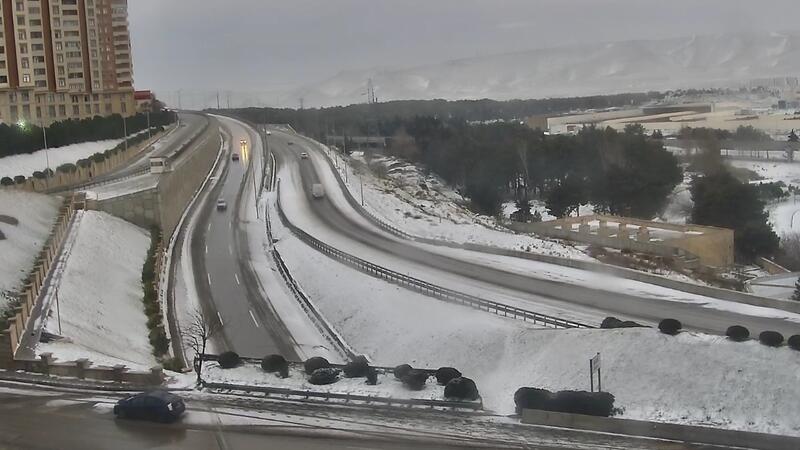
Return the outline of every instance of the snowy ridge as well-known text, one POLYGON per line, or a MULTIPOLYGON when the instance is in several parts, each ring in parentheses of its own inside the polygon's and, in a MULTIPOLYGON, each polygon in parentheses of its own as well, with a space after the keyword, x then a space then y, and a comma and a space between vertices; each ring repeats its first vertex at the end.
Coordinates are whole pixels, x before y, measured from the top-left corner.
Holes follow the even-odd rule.
POLYGON ((292 99, 303 97, 307 105, 330 106, 363 102, 363 92, 367 78, 372 79, 380 101, 416 99, 467 99, 488 98, 499 99, 559 97, 695 87, 732 85, 760 78, 795 76, 800 72, 800 34, 790 33, 778 34, 731 33, 657 40, 627 41, 552 48, 447 61, 441 63, 410 68, 357 70, 342 72, 326 80, 299 88, 286 97, 292 99))

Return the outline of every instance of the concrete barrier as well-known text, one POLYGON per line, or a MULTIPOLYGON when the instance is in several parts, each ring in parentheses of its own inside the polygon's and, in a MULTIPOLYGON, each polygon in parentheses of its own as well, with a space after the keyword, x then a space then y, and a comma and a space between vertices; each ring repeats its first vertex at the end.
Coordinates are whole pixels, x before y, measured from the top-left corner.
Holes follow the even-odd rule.
POLYGON ((789 436, 721 429, 708 427, 601 417, 524 409, 521 418, 522 423, 529 424, 575 429, 679 441, 690 443, 747 448, 783 450, 795 450, 800 448, 800 438, 789 436))
POLYGON ((94 366, 90 360, 86 359, 64 362, 56 362, 51 353, 42 353, 39 359, 34 360, 16 361, 14 369, 60 377, 70 377, 85 380, 109 381, 132 384, 142 386, 153 386, 162 384, 165 378, 162 366, 154 366, 148 371, 131 371, 125 365, 105 366, 94 366))

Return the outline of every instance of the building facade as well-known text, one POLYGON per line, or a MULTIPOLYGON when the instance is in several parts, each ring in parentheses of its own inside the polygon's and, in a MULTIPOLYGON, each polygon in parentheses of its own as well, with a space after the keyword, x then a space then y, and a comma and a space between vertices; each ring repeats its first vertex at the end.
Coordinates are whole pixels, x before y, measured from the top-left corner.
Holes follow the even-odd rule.
POLYGON ((136 113, 136 103, 134 99, 133 70, 127 12, 127 0, 0 0, 0 121, 7 123, 22 121, 45 125, 56 121, 119 114, 128 116, 136 113))

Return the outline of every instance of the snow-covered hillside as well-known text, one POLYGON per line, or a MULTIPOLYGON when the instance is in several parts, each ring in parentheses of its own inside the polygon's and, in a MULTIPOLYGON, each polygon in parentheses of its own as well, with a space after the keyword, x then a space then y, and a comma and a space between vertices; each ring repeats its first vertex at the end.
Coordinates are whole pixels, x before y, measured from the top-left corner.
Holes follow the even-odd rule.
POLYGON ((15 219, 18 223, 16 225, 8 224, 6 220, 0 220, 0 231, 6 238, 0 240, 0 303, 0 312, 6 306, 7 298, 4 294, 20 289, 20 284, 32 268, 36 257, 45 242, 57 215, 61 198, 19 191, 2 190, 0 194, 0 215, 15 219))
MULTIPOLYGON (((75 223, 77 235, 67 259, 58 292, 63 340, 40 345, 37 349, 39 353, 52 352, 56 358, 67 361, 86 357, 96 364, 124 364, 132 368, 146 369, 155 364, 148 338, 144 308, 142 301, 141 273, 150 241, 148 232, 123 220, 100 211, 85 211, 75 223)), ((50 318, 45 326, 49 332, 59 334, 56 305, 51 305, 50 318)))
POLYGON ((572 96, 734 84, 759 78, 793 76, 800 72, 800 34, 749 34, 741 33, 647 41, 631 41, 542 49, 524 52, 447 61, 437 64, 410 68, 346 71, 326 80, 300 88, 286 97, 293 99, 304 97, 306 105, 327 106, 364 102, 363 94, 368 78, 372 78, 379 101, 410 99, 466 99, 485 98, 500 99, 572 96))

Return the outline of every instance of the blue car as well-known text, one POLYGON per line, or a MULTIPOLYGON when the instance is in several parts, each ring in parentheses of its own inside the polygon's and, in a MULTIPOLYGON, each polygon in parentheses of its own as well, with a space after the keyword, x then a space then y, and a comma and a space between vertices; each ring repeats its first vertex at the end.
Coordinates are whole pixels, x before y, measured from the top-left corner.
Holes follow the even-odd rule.
POLYGON ((165 391, 156 390, 148 392, 136 394, 123 399, 119 400, 112 410, 117 418, 124 418, 146 420, 165 423, 169 423, 175 421, 182 415, 185 410, 185 405, 182 399, 176 395, 165 391))

